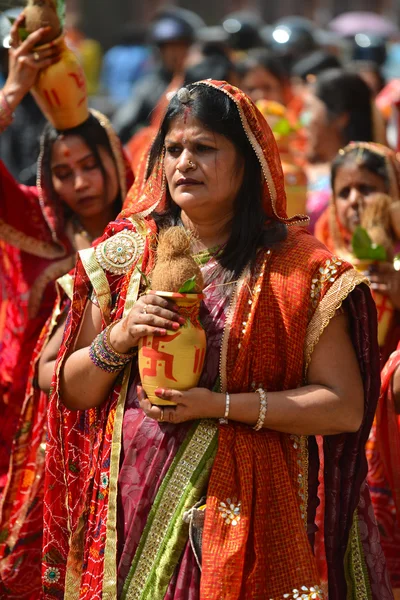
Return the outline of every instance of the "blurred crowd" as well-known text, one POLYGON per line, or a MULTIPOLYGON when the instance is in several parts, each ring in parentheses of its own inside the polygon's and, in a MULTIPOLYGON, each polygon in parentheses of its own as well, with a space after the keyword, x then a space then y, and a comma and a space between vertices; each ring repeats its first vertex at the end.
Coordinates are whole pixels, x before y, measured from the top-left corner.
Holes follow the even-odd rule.
MULTIPOLYGON (((183 8, 170 8, 159 12, 147 27, 128 23, 115 35, 115 44, 104 53, 98 41, 86 38, 80 29, 77 14, 67 14, 66 33, 68 44, 79 56, 86 75, 90 104, 108 116, 135 165, 145 145, 157 129, 171 93, 182 85, 208 78, 227 81, 241 88, 255 101, 273 127, 282 152, 289 202, 289 213, 307 212, 314 223, 327 203, 330 191, 329 165, 339 149, 352 140, 386 142, 393 147, 397 147, 397 101, 400 96, 400 86, 397 79, 397 56, 400 50, 395 27, 377 15, 365 23, 353 12, 338 18, 324 31, 306 18, 295 16, 284 18, 269 26, 254 12, 240 11, 226 16, 219 25, 207 26, 197 14, 183 8)), ((2 159, 12 174, 22 183, 35 183, 39 138, 44 119, 29 93, 15 112, 15 121, 0 138, 0 150, 2 159)), ((11 9, 0 16, 0 85, 7 75, 10 17, 18 15, 21 9, 11 9)))
MULTIPOLYGON (((0 493, 6 485, 9 454, 25 391, 28 369, 33 373, 30 391, 39 383, 36 370, 49 338, 40 339, 33 360, 29 362, 43 324, 49 319, 55 298, 54 281, 74 267, 75 251, 88 248, 120 211, 128 188, 143 176, 143 161, 160 127, 170 100, 179 89, 200 80, 226 81, 246 93, 269 124, 274 134, 283 169, 288 216, 307 215, 310 219, 309 230, 336 255, 355 263, 364 256, 355 254, 354 235, 359 226, 368 230, 370 259, 377 247, 383 248, 379 266, 358 265, 370 278, 378 313, 382 376, 382 397, 396 404, 390 415, 397 422, 383 444, 379 427, 387 417, 381 402, 368 444, 369 480, 390 573, 392 586, 400 598, 399 472, 394 461, 383 476, 382 455, 386 451, 387 465, 393 449, 400 455, 398 415, 400 411, 400 351, 393 357, 400 340, 400 168, 397 153, 400 149, 400 31, 377 15, 348 13, 334 20, 326 31, 299 15, 288 17, 267 25, 258 14, 242 10, 228 15, 218 24, 208 27, 198 15, 181 7, 161 10, 147 27, 128 23, 116 34, 114 46, 104 52, 98 41, 86 37, 75 14, 67 14, 65 29, 68 46, 78 55, 85 73, 90 107, 104 113, 122 143, 123 151, 106 119, 92 114, 77 135, 83 137, 83 147, 100 148, 115 164, 127 164, 109 204, 95 223, 75 206, 64 207, 63 224, 51 213, 62 195, 50 181, 50 156, 58 134, 47 129, 40 148, 40 137, 47 121, 29 92, 16 107, 13 116, 0 112, 4 125, 0 138, 0 189, 3 193, 0 220, 5 232, 0 250, 2 265, 0 332, 7 331, 0 340, 0 350, 15 342, 8 380, 1 383, 4 398, 9 394, 18 373, 22 373, 8 440, 1 442, 6 450, 0 470, 0 493), (7 238, 10 228, 22 229, 36 245, 42 242, 42 229, 53 254, 30 249, 7 238), (34 324, 27 299, 32 289, 39 287, 43 311, 34 324), (33 222, 22 223, 18 206, 28 206, 33 222), (14 301, 16 287, 21 299, 19 309, 14 301), (51 285, 48 302, 42 301, 51 285), (8 326, 14 318, 19 328, 8 326), (25 348, 24 362, 18 360, 25 348), (31 263, 23 262, 29 253, 31 263)), ((9 51, 12 47, 10 18, 17 18, 23 8, 0 13, 0 91, 5 84, 10 70, 9 51)), ((69 304, 62 319, 47 322, 60 328, 48 358, 50 380, 41 390, 48 392, 69 304)), ((97 163, 105 163, 101 186, 105 186, 107 163, 102 153, 97 163)), ((77 151, 66 143, 64 159, 77 151)), ((68 175, 51 173, 64 185, 68 175)), ((8 370, 0 364, 0 374, 8 370)), ((87 172, 96 168, 83 166, 87 172)))

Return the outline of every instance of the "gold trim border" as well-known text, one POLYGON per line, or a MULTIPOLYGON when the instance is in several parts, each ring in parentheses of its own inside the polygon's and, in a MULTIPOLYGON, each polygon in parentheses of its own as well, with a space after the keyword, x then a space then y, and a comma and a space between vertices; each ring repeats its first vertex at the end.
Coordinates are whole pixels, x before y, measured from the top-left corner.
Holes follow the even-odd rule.
MULTIPOLYGON (((131 370, 131 363, 129 363, 124 373, 122 386, 117 403, 115 415, 111 450, 109 482, 109 502, 106 529, 106 538, 104 560, 103 586, 102 593, 103 600, 114 600, 117 596, 117 562, 116 558, 117 538, 117 506, 118 480, 120 456, 122 441, 122 430, 124 414, 125 402, 128 389, 131 370)), ((138 296, 139 292, 141 277, 141 273, 138 269, 131 279, 129 285, 123 313, 124 318, 129 313, 138 296)), ((140 260, 138 266, 140 270, 142 264, 142 260, 140 260)))
POLYGON ((57 279, 56 283, 60 286, 69 299, 72 300, 73 296, 74 282, 74 280, 73 276, 68 273, 63 276, 57 279))
POLYGON ((105 274, 95 255, 95 248, 91 247, 79 252, 79 256, 91 283, 99 303, 99 306, 105 321, 108 322, 109 320, 111 305, 111 293, 109 284, 105 274))
MULTIPOLYGON (((125 600, 141 600, 148 578, 154 566, 154 559, 158 552, 172 517, 180 502, 184 489, 196 470, 205 453, 212 442, 217 431, 217 425, 211 421, 205 420, 200 422, 181 458, 164 491, 161 504, 155 516, 137 565, 136 572, 129 584, 125 600)), ((107 600, 111 600, 110 596, 107 600)))
POLYGON ((347 600, 352 600, 356 598, 358 600, 371 600, 371 594, 369 588, 369 582, 366 578, 362 554, 362 544, 360 537, 358 514, 358 510, 356 509, 353 514, 353 520, 350 532, 348 544, 346 552, 348 568, 349 570, 346 577, 347 583, 347 600), (355 584, 355 590, 353 587, 355 584))
POLYGON ((349 294, 359 285, 363 283, 369 285, 369 280, 363 275, 353 268, 346 271, 336 279, 319 303, 311 320, 307 328, 304 352, 305 354, 305 374, 307 373, 311 360, 312 354, 322 334, 335 314, 349 294))
POLYGON ((11 245, 23 251, 35 256, 46 259, 61 259, 67 255, 66 249, 61 246, 61 244, 54 242, 47 243, 19 231, 12 226, 8 224, 2 219, 0 219, 0 238, 11 245))

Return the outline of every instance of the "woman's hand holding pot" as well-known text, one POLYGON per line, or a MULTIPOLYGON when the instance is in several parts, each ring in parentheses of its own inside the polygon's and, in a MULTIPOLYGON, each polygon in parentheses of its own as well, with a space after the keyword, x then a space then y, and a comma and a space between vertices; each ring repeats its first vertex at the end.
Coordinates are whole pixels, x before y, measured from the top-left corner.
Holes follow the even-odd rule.
POLYGON ((140 339, 149 335, 164 336, 168 331, 177 331, 181 325, 185 324, 185 319, 178 314, 178 309, 172 302, 153 294, 148 294, 140 297, 131 310, 128 316, 121 320, 116 326, 112 328, 110 335, 110 342, 116 351, 122 353, 126 353, 132 348, 138 345, 140 339))
POLYGON ((140 405, 147 417, 154 419, 160 422, 167 422, 177 424, 192 420, 208 418, 218 418, 223 417, 225 408, 225 395, 216 393, 206 388, 195 388, 185 391, 181 391, 169 389, 162 389, 156 390, 156 395, 162 399, 167 400, 177 405, 175 406, 160 406, 152 405, 146 395, 142 387, 138 386, 137 390, 140 405))
POLYGON ((25 41, 21 42, 18 33, 18 27, 23 26, 24 17, 23 12, 16 20, 13 25, 11 31, 11 46, 9 52, 9 73, 3 91, 11 111, 14 111, 23 98, 30 90, 35 83, 40 71, 57 62, 60 56, 60 51, 58 46, 51 43, 44 48, 35 49, 49 31, 49 27, 41 28, 29 35, 25 41))

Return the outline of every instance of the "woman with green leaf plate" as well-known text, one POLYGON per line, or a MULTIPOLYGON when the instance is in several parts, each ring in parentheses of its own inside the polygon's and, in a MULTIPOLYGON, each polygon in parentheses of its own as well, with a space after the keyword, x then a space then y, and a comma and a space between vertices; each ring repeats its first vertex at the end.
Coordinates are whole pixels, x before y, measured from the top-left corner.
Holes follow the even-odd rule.
POLYGON ((398 255, 394 253, 400 237, 400 164, 395 153, 383 145, 371 143, 359 142, 350 144, 340 151, 332 164, 331 179, 333 192, 330 206, 320 218, 316 225, 315 234, 330 250, 354 263, 358 268, 368 272, 378 312, 378 335, 381 349, 382 381, 381 395, 374 423, 367 445, 369 468, 368 481, 381 536, 382 543, 395 596, 400 598, 400 477, 398 467, 400 456, 400 369, 400 350, 395 351, 400 341, 400 273, 398 269, 398 255))

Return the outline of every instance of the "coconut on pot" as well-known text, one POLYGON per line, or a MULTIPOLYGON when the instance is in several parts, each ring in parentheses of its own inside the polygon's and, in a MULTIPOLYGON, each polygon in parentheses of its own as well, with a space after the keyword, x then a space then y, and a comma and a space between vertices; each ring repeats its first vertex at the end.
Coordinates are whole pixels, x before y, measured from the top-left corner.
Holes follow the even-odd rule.
POLYGON ((157 258, 155 267, 151 276, 151 286, 153 290, 171 292, 180 292, 188 280, 193 282, 191 293, 198 293, 202 292, 204 285, 203 277, 200 268, 192 256, 191 251, 191 236, 182 227, 174 226, 160 233, 157 251, 157 258))
POLYGON ((27 6, 24 10, 25 20, 25 27, 27 34, 29 34, 43 27, 50 27, 51 29, 42 39, 40 43, 41 45, 49 43, 58 37, 61 33, 61 26, 57 11, 56 5, 54 0, 28 0, 27 6))

